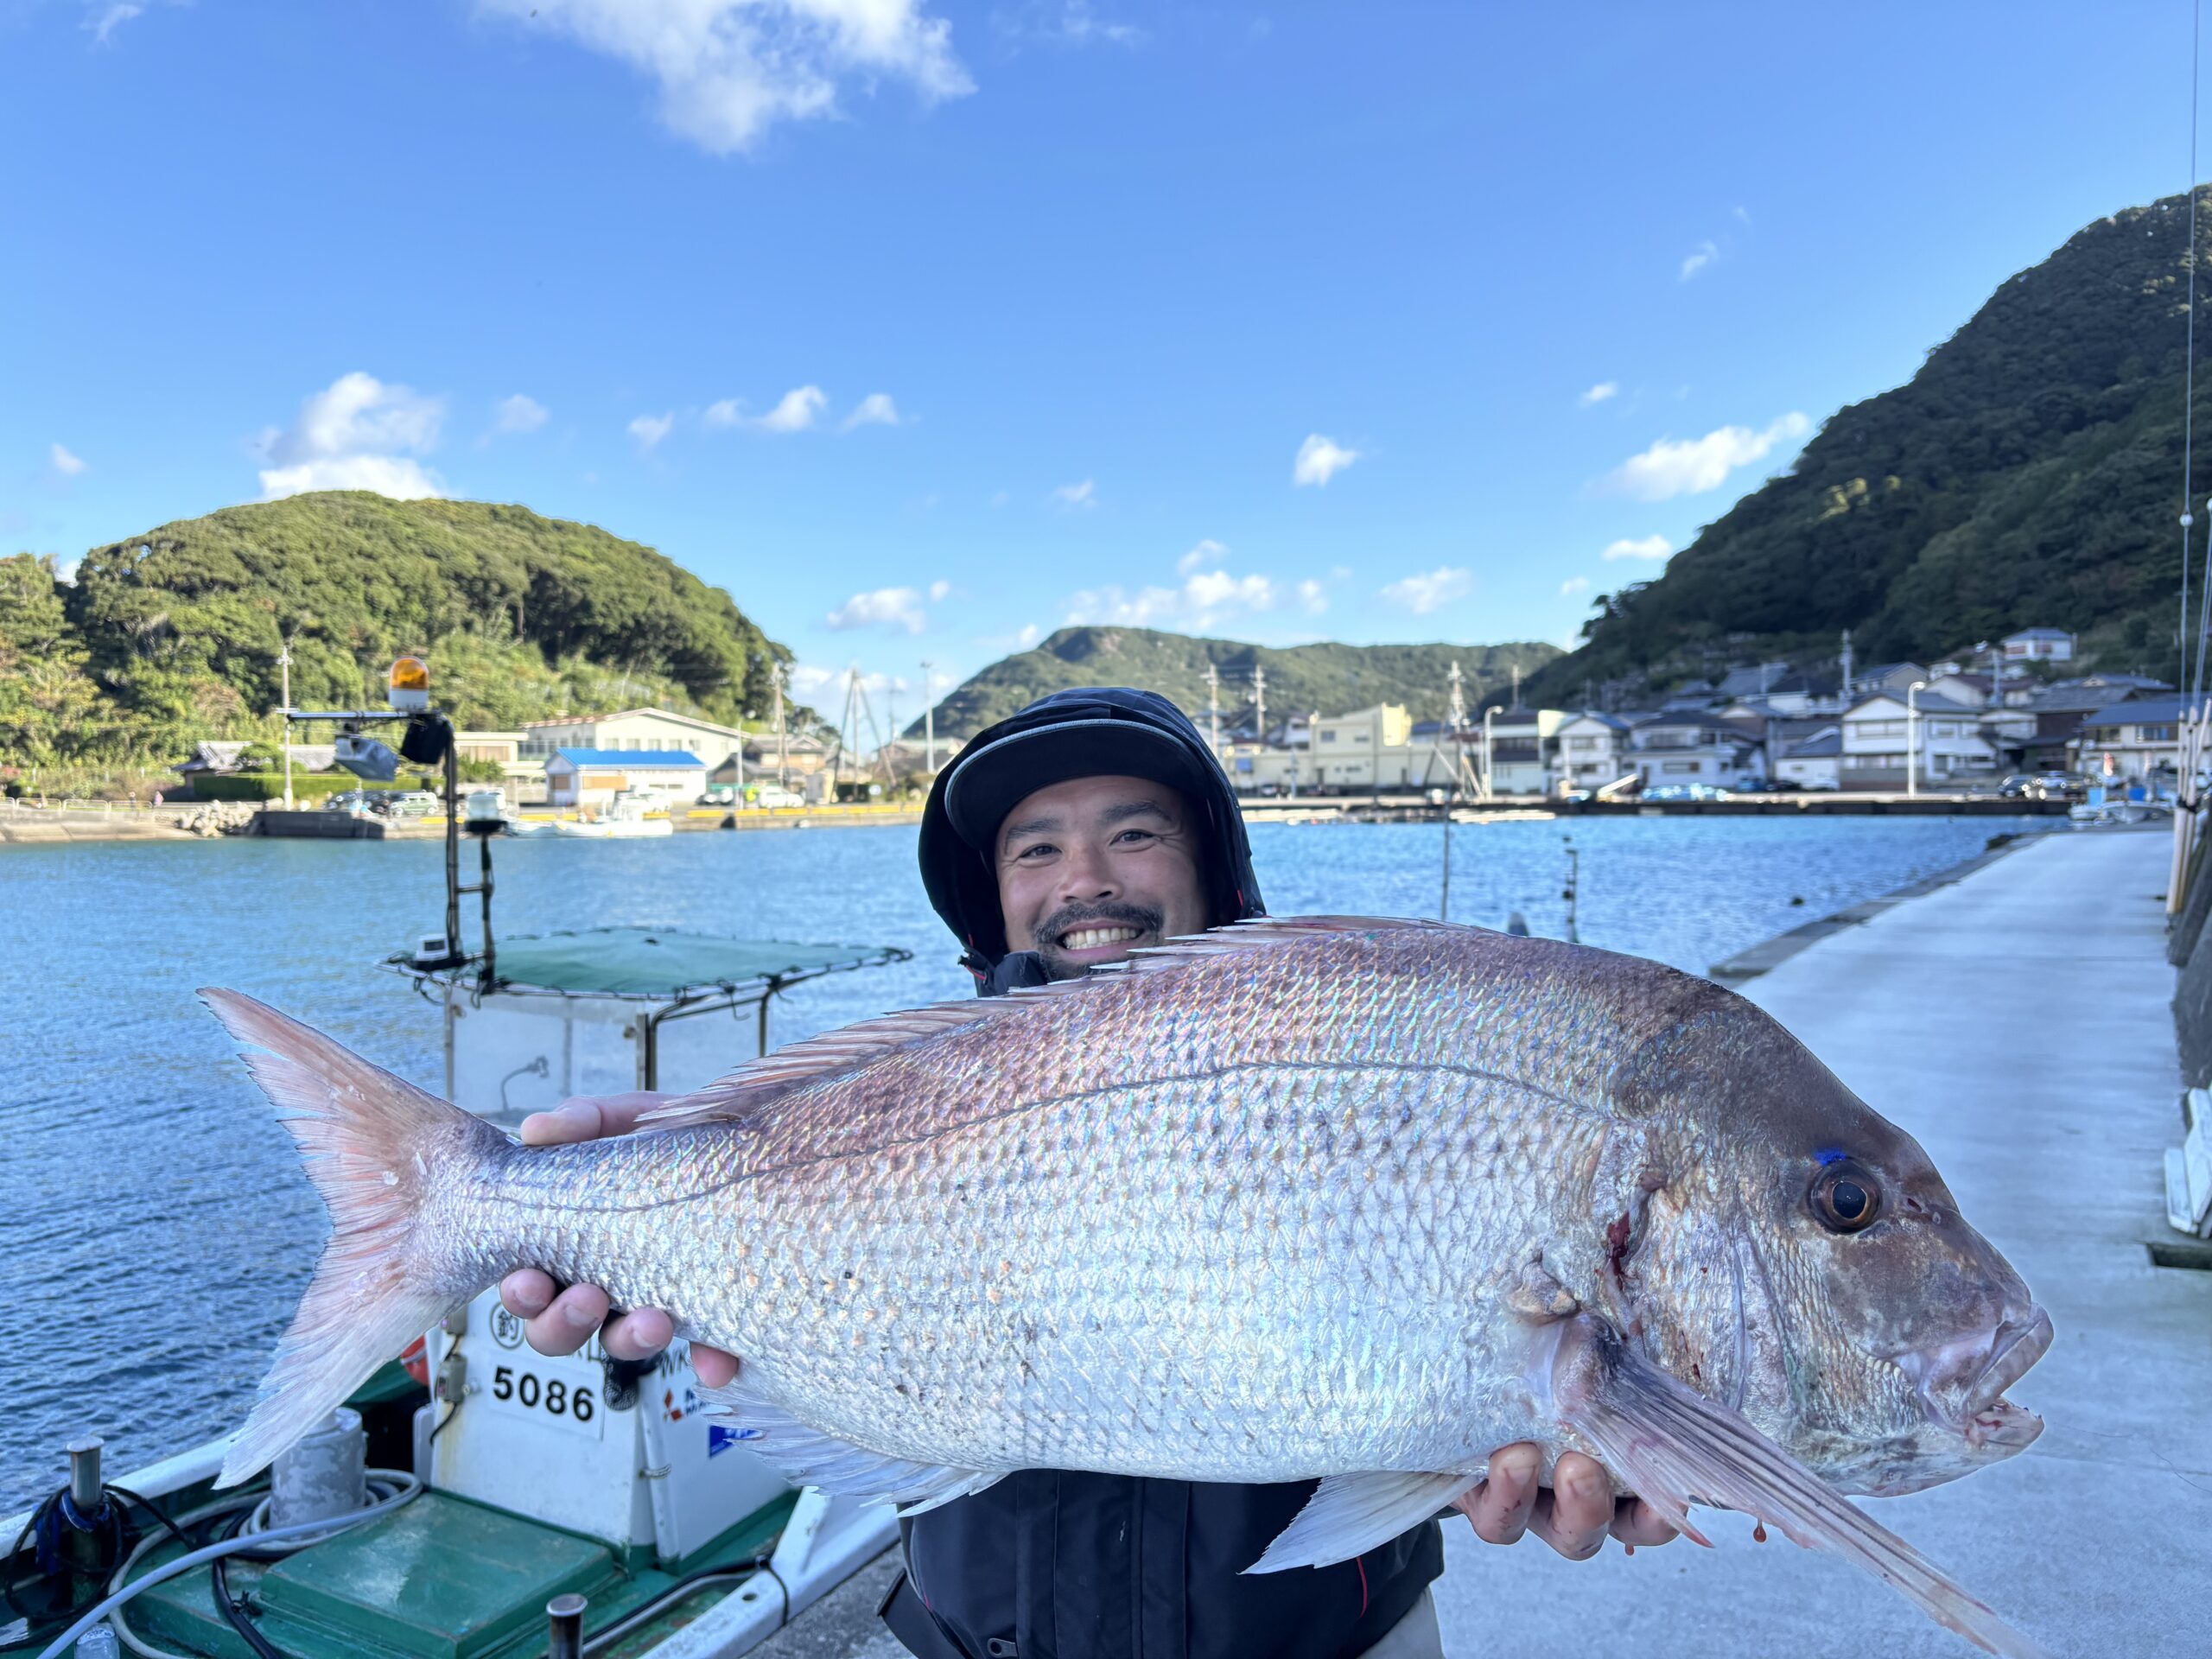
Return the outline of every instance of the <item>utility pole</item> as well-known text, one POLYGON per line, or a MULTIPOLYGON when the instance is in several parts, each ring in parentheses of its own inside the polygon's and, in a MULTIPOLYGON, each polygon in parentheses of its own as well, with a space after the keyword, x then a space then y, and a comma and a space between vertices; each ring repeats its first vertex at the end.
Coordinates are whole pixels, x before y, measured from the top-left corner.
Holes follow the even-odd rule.
POLYGON ((1847 628, 1842 631, 1840 661, 1841 678, 1841 696, 1845 710, 1848 711, 1853 697, 1853 657, 1850 630, 1847 628))
POLYGON ((1511 665, 1512 691, 1511 708, 1517 712, 1521 707, 1521 684, 1522 671, 1520 665, 1516 663, 1511 665))
POLYGON ((923 693, 925 705, 925 772, 932 776, 936 772, 933 719, 934 705, 933 663, 925 660, 920 664, 923 673, 923 693))
POLYGON ((1220 748, 1219 709, 1219 685, 1217 667, 1210 661, 1205 671, 1209 693, 1210 741, 1214 753, 1218 760, 1220 748))
POLYGON ((1265 702, 1265 672, 1263 664, 1255 664, 1254 673, 1254 697, 1255 710, 1256 737, 1263 747, 1267 740, 1265 702))
POLYGON ((295 804, 291 773, 291 748, 289 716, 291 705, 289 686, 289 671, 292 658, 287 638, 283 643, 278 659, 282 680, 283 741, 283 802, 287 811, 293 810, 295 804))
POLYGON ((784 696, 785 671, 781 664, 777 664, 772 681, 774 694, 773 714, 778 750, 778 782, 780 788, 788 789, 788 756, 784 696))
POLYGON ((1483 730, 1483 764, 1481 785, 1481 798, 1486 804, 1491 800, 1493 791, 1493 746, 1492 721, 1495 712, 1494 707, 1486 706, 1484 710, 1483 730))

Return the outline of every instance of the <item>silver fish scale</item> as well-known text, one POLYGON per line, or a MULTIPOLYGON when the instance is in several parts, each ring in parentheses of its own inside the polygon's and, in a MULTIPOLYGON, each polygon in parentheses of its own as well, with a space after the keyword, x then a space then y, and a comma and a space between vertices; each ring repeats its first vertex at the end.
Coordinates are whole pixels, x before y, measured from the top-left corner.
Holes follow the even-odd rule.
POLYGON ((1461 935, 1403 931, 1278 946, 1084 988, 922 1042, 772 1102, 756 1122, 508 1156, 453 1197, 451 1220, 484 1242, 486 1260, 529 1259, 564 1278, 605 1284, 620 1303, 668 1307, 690 1333, 742 1354, 752 1384, 820 1430, 916 1462, 988 1469, 1049 1466, 1249 1482, 1367 1468, 1456 1468, 1510 1439, 1548 1436, 1516 1391, 1523 1328, 1502 1300, 1515 1273, 1539 1250, 1568 1283, 1595 1270, 1605 1224, 1592 1185, 1612 1121, 1604 1094, 1611 1054, 1645 1021, 1624 1020, 1621 999, 1481 970, 1461 935))

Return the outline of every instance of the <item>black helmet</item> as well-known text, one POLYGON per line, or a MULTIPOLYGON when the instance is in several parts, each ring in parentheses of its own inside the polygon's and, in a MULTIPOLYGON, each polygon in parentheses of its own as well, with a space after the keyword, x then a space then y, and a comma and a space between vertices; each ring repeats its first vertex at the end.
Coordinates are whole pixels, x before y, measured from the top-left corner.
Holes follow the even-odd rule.
POLYGON ((1083 776, 1128 775, 1170 785, 1183 794, 1195 814, 1212 925, 1264 914, 1241 811, 1227 776, 1191 721, 1172 702, 1155 693, 1128 688, 1076 688, 1051 694, 977 734, 938 775, 924 814, 919 836, 920 871, 931 902, 963 946, 963 962, 982 980, 1007 952, 993 849, 999 826, 1013 806, 1039 789, 1083 776))

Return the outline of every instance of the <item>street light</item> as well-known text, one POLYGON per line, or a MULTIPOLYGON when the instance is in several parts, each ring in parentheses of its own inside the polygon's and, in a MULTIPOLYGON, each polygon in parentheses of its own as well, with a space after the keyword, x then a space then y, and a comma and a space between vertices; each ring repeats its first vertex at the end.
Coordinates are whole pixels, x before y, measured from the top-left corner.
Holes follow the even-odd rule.
POLYGON ((1929 683, 1923 680, 1913 682, 1908 689, 1908 798, 1916 797, 1918 712, 1916 706, 1916 694, 1929 683))

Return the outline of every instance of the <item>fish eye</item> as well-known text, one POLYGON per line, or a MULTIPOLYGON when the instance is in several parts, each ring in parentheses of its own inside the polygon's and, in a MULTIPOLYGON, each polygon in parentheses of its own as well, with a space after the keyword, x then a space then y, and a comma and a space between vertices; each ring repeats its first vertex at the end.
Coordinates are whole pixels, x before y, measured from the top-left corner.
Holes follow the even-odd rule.
POLYGON ((1815 1179, 1808 1198, 1814 1215, 1824 1228, 1837 1234, 1854 1234, 1870 1225, 1880 1213, 1880 1189, 1877 1179, 1865 1169, 1850 1161, 1840 1161, 1823 1167, 1815 1179))

